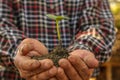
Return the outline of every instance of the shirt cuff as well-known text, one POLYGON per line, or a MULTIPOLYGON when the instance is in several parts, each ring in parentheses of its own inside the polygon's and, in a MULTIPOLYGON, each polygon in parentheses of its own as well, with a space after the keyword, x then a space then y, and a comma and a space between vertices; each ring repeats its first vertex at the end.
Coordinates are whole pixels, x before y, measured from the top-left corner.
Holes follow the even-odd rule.
POLYGON ((78 49, 87 50, 93 53, 92 49, 88 46, 84 44, 81 44, 77 42, 75 42, 66 49, 70 52, 71 52, 78 49))

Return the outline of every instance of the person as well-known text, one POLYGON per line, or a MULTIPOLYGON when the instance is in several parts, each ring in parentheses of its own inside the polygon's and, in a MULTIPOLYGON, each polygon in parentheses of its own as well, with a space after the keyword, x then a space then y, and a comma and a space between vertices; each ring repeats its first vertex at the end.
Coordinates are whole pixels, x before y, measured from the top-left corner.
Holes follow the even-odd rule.
POLYGON ((99 73, 99 69, 96 67, 98 67, 103 63, 108 60, 111 54, 112 46, 114 42, 116 33, 114 27, 114 20, 110 10, 108 1, 106 0, 0 0, 0 54, 1 56, 0 61, 0 65, 1 65, 6 68, 0 70, 0 79, 3 80, 25 80, 23 79, 30 80, 88 80, 92 76, 97 76, 99 73), (48 59, 38 60, 33 59, 30 57, 44 55, 49 53, 58 45, 59 41, 57 36, 56 25, 55 21, 46 16, 47 14, 51 14, 56 15, 65 16, 69 17, 69 20, 61 20, 59 23, 61 35, 62 47, 66 48, 69 52, 69 54, 68 58, 63 58, 59 60, 59 67, 55 66, 52 60, 48 59), (9 69, 11 67, 16 67, 19 72, 17 72, 15 68, 9 69))

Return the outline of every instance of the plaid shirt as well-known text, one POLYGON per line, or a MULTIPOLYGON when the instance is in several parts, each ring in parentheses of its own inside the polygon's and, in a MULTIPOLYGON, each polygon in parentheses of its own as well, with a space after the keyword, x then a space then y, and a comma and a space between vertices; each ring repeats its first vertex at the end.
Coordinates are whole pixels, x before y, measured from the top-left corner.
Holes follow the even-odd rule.
MULTIPOLYGON (((66 16, 70 18, 69 20, 63 20, 59 22, 61 35, 61 39, 63 44, 63 47, 68 48, 71 50, 80 49, 85 49, 90 51, 94 53, 96 57, 99 61, 101 63, 105 62, 109 57, 111 54, 111 50, 113 43, 115 39, 115 32, 113 22, 113 18, 111 13, 109 7, 107 0, 0 0, 0 55, 8 55, 12 58, 11 59, 7 57, 1 57, 0 60, 0 65, 4 66, 5 67, 9 67, 13 65, 13 60, 10 60, 14 57, 16 48, 22 40, 29 37, 29 38, 33 38, 38 40, 44 43, 47 48, 48 48, 50 52, 58 43, 58 39, 56 29, 56 25, 54 20, 50 19, 45 15, 50 14, 58 15, 65 16, 66 16)), ((21 80, 20 75, 12 71, 5 68, 0 71, 0 79, 7 80, 21 80)), ((95 71, 94 75, 98 74, 96 70, 95 71)))

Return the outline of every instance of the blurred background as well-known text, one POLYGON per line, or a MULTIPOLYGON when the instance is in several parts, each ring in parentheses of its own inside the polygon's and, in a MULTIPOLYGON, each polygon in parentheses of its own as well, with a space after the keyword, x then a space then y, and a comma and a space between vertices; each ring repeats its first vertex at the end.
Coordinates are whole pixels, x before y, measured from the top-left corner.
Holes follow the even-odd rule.
POLYGON ((117 36, 115 43, 113 47, 112 53, 112 57, 111 57, 110 61, 107 62, 101 66, 101 70, 100 74, 97 78, 93 78, 89 80, 120 80, 120 0, 109 0, 110 7, 114 17, 115 21, 115 26, 117 33, 116 37, 117 36))
MULTIPOLYGON (((109 0, 110 7, 114 17, 115 21, 115 26, 117 33, 116 37, 117 36, 115 43, 113 47, 112 53, 112 57, 111 57, 110 61, 107 62, 101 66, 100 75, 97 77, 92 78, 89 80, 120 80, 120 0, 109 0)), ((1 65, 0 67, 1 69, 1 65)))

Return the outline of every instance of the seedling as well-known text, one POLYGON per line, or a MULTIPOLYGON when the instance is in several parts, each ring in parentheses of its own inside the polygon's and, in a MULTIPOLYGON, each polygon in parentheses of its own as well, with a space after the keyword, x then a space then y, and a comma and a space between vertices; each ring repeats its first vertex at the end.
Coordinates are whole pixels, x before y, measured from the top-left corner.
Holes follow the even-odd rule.
POLYGON ((65 16, 57 16, 50 14, 46 15, 51 19, 55 20, 56 22, 57 35, 58 36, 59 44, 60 46, 62 44, 61 39, 60 29, 59 22, 60 21, 64 19, 68 20, 69 18, 65 16))
POLYGON ((68 55, 68 51, 64 48, 63 49, 62 44, 60 32, 59 21, 63 20, 64 19, 70 19, 68 17, 62 16, 57 16, 50 14, 46 15, 51 19, 55 20, 56 22, 56 27, 58 39, 59 43, 57 47, 52 50, 54 51, 50 52, 50 54, 45 55, 41 56, 37 56, 31 57, 38 60, 46 59, 47 58, 52 60, 56 66, 60 66, 58 65, 58 61, 62 58, 66 58, 70 55, 68 55))

